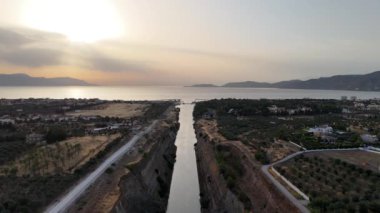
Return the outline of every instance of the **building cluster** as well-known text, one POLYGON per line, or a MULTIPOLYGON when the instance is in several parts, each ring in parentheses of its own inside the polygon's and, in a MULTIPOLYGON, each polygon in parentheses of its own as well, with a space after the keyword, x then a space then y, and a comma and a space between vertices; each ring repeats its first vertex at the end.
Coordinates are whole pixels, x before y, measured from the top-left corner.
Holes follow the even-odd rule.
MULTIPOLYGON (((338 137, 338 135, 331 126, 327 125, 320 125, 322 126, 318 126, 310 128, 309 128, 307 132, 315 137, 319 138, 322 142, 333 143, 334 143, 337 141, 338 137)), ((340 135, 345 134, 342 132, 340 132, 339 136, 340 135)))
POLYGON ((345 110, 341 112, 346 113, 352 113, 356 111, 380 111, 380 105, 377 101, 366 103, 361 102, 357 101, 356 100, 353 104, 353 106, 348 106, 342 109, 345 110))
POLYGON ((30 98, 28 99, 0 99, 0 105, 6 106, 23 105, 29 104, 30 105, 38 104, 51 105, 59 104, 62 107, 68 107, 83 106, 101 104, 106 102, 104 100, 94 99, 71 99, 73 98, 67 99, 54 99, 44 98, 38 99, 30 98))
POLYGON ((290 115, 303 114, 308 113, 313 111, 312 108, 304 106, 299 107, 295 108, 292 108, 288 109, 284 107, 279 107, 275 105, 271 105, 273 106, 268 107, 269 112, 273 114, 286 114, 290 115))
POLYGON ((105 125, 101 127, 95 127, 91 126, 86 129, 86 134, 91 135, 107 135, 116 133, 121 131, 128 130, 133 131, 137 131, 141 129, 142 127, 141 122, 138 120, 131 120, 127 119, 120 123, 110 122, 105 125))
POLYGON ((6 99, 0 99, 0 106, 2 106, 0 116, 0 125, 9 125, 16 129, 18 133, 25 135, 25 142, 28 144, 35 144, 39 145, 47 143, 45 140, 48 130, 56 126, 64 128, 68 136, 74 136, 80 134, 77 132, 82 132, 81 135, 102 135, 111 134, 123 131, 132 131, 139 130, 141 127, 143 122, 140 118, 126 119, 88 115, 77 115, 66 113, 68 111, 78 111, 84 107, 95 106, 105 103, 106 101, 95 99, 64 99, 60 100, 52 99, 16 99, 12 100, 6 99), (45 110, 43 110, 35 105, 43 105, 45 110))
MULTIPOLYGON (((327 125, 322 125, 314 127, 308 129, 307 132, 315 137, 320 139, 322 141, 320 142, 334 143, 339 139, 346 140, 351 136, 357 133, 353 132, 339 131, 335 131, 331 126, 327 125)), ((372 134, 366 133, 363 133, 359 134, 362 141, 367 144, 374 144, 379 142, 379 140, 377 136, 372 134)))

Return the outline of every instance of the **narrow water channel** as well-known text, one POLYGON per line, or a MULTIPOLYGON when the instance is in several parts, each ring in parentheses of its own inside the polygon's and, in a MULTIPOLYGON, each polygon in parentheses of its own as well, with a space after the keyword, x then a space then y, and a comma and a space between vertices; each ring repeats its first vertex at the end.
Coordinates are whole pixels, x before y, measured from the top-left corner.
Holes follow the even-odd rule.
POLYGON ((200 213, 199 192, 199 188, 197 168, 194 147, 194 143, 196 143, 196 138, 193 126, 193 114, 194 105, 180 105, 180 114, 179 118, 180 126, 176 140, 177 152, 177 160, 174 167, 174 171, 171 186, 168 207, 167 213, 200 213))

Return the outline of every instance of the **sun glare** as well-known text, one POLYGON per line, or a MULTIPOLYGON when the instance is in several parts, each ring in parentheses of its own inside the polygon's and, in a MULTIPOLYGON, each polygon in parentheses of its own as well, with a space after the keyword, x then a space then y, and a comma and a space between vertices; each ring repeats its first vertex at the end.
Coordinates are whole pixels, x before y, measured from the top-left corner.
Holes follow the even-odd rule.
POLYGON ((123 34, 123 28, 122 19, 118 16, 118 12, 114 6, 108 0, 30 0, 30 2, 25 8, 23 15, 24 22, 30 27, 42 30, 64 34, 66 36, 72 41, 79 42, 94 42, 100 40, 118 37, 123 34))

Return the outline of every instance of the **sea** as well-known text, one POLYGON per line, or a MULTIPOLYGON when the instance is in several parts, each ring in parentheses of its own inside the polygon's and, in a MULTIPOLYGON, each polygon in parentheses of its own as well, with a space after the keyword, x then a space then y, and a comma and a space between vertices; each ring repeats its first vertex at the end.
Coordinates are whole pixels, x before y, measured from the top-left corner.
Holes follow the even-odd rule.
MULTIPOLYGON (((345 91, 335 90, 312 90, 290 89, 258 88, 233 88, 211 87, 210 88, 200 87, 166 86, 140 86, 108 87, 97 86, 93 87, 0 87, 0 98, 16 99, 19 98, 52 98, 56 99, 69 98, 97 98, 107 100, 157 100, 180 99, 184 103, 190 103, 203 100, 228 98, 247 99, 259 99, 263 98, 272 99, 298 99, 302 98, 325 99, 340 99, 343 95, 349 98, 354 97, 358 99, 380 99, 380 92, 345 91)), ((193 125, 193 119, 192 114, 194 106, 191 104, 184 104, 179 106, 181 110, 180 115, 180 128, 176 139, 177 153, 177 160, 175 164, 171 186, 167 213, 200 213, 198 177, 195 154, 193 145, 196 141, 193 125)))
POLYGON ((84 87, 0 87, 0 98, 87 98, 96 98, 110 100, 116 99, 125 100, 151 100, 174 99, 180 99, 186 102, 197 100, 229 98, 235 98, 258 99, 263 98, 276 99, 299 98, 311 98, 338 99, 344 96, 350 97, 355 96, 360 99, 380 98, 380 92, 345 91, 337 90, 313 90, 291 89, 259 88, 241 88, 207 87, 161 86, 135 86, 113 87, 105 87, 99 86, 89 87, 84 87))

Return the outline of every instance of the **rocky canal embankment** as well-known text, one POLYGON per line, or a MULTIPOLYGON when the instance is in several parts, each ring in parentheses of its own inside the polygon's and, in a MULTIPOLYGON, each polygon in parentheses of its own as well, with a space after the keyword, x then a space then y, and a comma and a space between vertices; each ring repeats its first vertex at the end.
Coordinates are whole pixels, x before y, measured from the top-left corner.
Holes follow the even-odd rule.
POLYGON ((139 152, 143 152, 142 157, 138 160, 127 165, 127 166, 130 171, 128 174, 121 178, 119 185, 120 189, 120 196, 113 208, 111 212, 118 213, 127 213, 131 212, 135 213, 142 212, 165 212, 167 207, 168 199, 174 164, 176 157, 176 150, 175 141, 178 129, 179 129, 178 116, 178 111, 176 111, 174 116, 172 116, 166 120, 160 122, 156 129, 149 134, 146 138, 146 142, 144 146, 139 148, 139 152))
POLYGON ((229 141, 222 138, 217 131, 212 131, 207 127, 203 126, 202 123, 197 121, 194 126, 196 132, 197 142, 195 146, 196 155, 200 188, 200 193, 201 209, 202 213, 233 212, 265 212, 269 213, 278 212, 298 212, 298 209, 289 202, 264 175, 260 170, 261 164, 253 158, 250 150, 239 141, 229 141))

